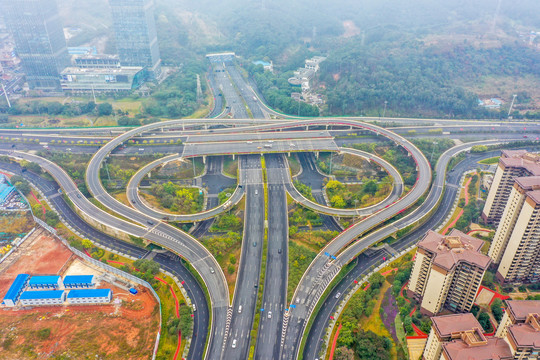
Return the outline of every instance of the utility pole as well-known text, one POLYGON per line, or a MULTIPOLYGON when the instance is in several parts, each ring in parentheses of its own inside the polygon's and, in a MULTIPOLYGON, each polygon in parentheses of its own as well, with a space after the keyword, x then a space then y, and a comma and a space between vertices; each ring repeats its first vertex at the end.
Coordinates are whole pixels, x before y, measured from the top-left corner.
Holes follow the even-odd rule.
POLYGON ((385 100, 384 104, 385 104, 384 110, 383 113, 383 118, 385 118, 386 108, 387 110, 387 105, 388 101, 385 100))
POLYGON ((518 96, 515 94, 514 93, 513 97, 508 113, 507 117, 510 117, 511 112, 516 98, 518 96))
POLYGON ((8 107, 12 107, 11 106, 8 96, 7 92, 3 84, 3 83, 0 82, 0 83, 2 86, 2 90, 5 96, 8 106, 8 107))
POLYGON ((196 75, 197 81, 197 91, 196 89, 197 97, 197 102, 200 103, 202 99, 202 88, 199 74, 196 75))

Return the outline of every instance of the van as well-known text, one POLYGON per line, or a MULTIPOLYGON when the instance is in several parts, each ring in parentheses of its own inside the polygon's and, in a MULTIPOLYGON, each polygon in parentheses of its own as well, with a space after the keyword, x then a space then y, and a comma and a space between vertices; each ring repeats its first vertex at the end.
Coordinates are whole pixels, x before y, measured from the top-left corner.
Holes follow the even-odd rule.
POLYGON ((238 308, 238 313, 240 314, 242 311, 242 306, 241 304, 238 308))

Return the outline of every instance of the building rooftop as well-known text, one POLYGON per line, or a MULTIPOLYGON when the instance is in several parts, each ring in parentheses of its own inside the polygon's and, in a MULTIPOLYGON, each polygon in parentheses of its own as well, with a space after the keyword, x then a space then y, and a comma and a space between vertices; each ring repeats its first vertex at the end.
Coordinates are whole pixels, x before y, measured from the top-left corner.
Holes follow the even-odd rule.
POLYGON ((536 314, 540 313, 540 300, 507 300, 506 302, 507 306, 507 310, 512 314, 515 319, 521 322, 524 322, 529 314, 536 314))
POLYGON ((29 285, 53 285, 57 284, 59 279, 60 279, 60 276, 54 275, 52 276, 32 276, 29 282, 29 285))
POLYGON ((536 190, 540 189, 540 176, 528 176, 524 177, 517 177, 514 179, 517 184, 524 190, 536 190))
POLYGON ((44 291, 26 291, 22 293, 20 298, 21 300, 40 299, 58 299, 62 297, 64 292, 64 290, 48 290, 44 291))
POLYGON ((516 344, 521 347, 531 347, 535 349, 540 350, 540 316, 537 314, 533 315, 529 315, 526 322, 518 324, 512 325, 508 328, 508 332, 516 344))
POLYGON ((531 175, 536 176, 540 175, 540 155, 538 154, 530 153, 525 150, 503 150, 501 157, 499 161, 501 163, 506 167, 518 167, 526 169, 531 175))
POLYGON ((136 66, 131 67, 123 66, 118 68, 87 68, 71 67, 67 67, 62 71, 62 75, 122 75, 135 75, 143 69, 142 67, 134 67, 136 66))
POLYGON ((430 230, 418 244, 418 247, 435 254, 433 263, 447 270, 452 270, 459 262, 464 261, 468 263, 473 264, 485 269, 490 263, 491 259, 487 256, 480 253, 480 250, 484 242, 481 240, 465 234, 457 229, 453 229, 449 235, 445 236, 430 230))
POLYGON ((496 338, 486 338, 486 341, 481 344, 474 344, 470 345, 461 339, 449 342, 442 345, 445 357, 450 360, 477 360, 514 359, 509 345, 504 339, 496 338))
POLYGON ((439 316, 432 317, 431 319, 434 327, 439 336, 443 337, 447 337, 457 333, 476 328, 481 328, 481 326, 477 319, 470 313, 464 313, 462 314, 455 314, 439 316))
POLYGON ((8 290, 8 291, 4 297, 4 299, 16 300, 15 299, 16 297, 30 276, 31 275, 25 274, 18 274, 17 276, 8 290))
POLYGON ((67 275, 69 276, 65 276, 63 281, 64 285, 75 284, 87 283, 89 284, 93 282, 94 276, 95 275, 67 275))
POLYGON ((72 290, 69 292, 67 297, 68 299, 73 298, 97 297, 104 297, 109 296, 110 292, 111 294, 111 289, 83 289, 79 290, 72 290))

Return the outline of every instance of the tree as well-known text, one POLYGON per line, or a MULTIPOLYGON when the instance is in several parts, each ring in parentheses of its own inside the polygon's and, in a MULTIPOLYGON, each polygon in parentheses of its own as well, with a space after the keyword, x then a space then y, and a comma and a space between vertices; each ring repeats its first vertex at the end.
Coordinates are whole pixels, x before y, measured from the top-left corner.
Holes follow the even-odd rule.
POLYGON ((160 269, 159 264, 152 260, 142 259, 137 259, 133 264, 134 266, 142 272, 146 273, 150 273, 150 274, 154 275, 158 274, 160 269))
POLYGON ((55 212, 51 211, 47 211, 45 214, 45 221, 49 226, 54 227, 58 224, 59 220, 59 219, 58 215, 55 212))
POLYGON ((489 314, 485 313, 486 312, 481 312, 479 316, 478 315, 478 320, 485 332, 490 332, 492 329, 491 323, 490 319, 489 314))
POLYGON ((112 114, 113 108, 111 104, 107 103, 102 103, 98 105, 98 115, 101 116, 108 116, 112 114))
MULTIPOLYGON (((30 193, 31 189, 31 188, 28 182, 25 180, 21 178, 22 180, 23 181, 18 181, 13 183, 13 187, 14 185, 22 194, 26 195, 30 193)), ((13 177, 12 180, 13 182, 13 177)))
POLYGON ((366 332, 362 329, 360 329, 356 337, 355 343, 356 353, 360 359, 379 360, 386 360, 391 358, 390 352, 391 344, 389 339, 378 335, 371 331, 366 332))
POLYGON ((351 349, 344 346, 337 348, 334 354, 334 359, 337 360, 354 360, 354 351, 351 349))
POLYGON ((82 245, 85 249, 89 249, 93 247, 93 243, 88 239, 83 239, 82 241, 82 245))
POLYGON ((333 207, 338 208, 344 208, 346 204, 343 198, 339 195, 334 195, 330 200, 331 203, 333 207))
POLYGON ((497 322, 500 322, 503 316, 503 314, 502 305, 503 305, 501 300, 497 298, 497 299, 494 300, 491 306, 491 310, 497 322))
POLYGON ((123 116, 119 118, 117 122, 119 126, 137 126, 141 124, 139 119, 135 118, 131 118, 127 116, 123 116))
POLYGON ((364 192, 372 195, 373 197, 378 190, 378 186, 376 182, 372 180, 369 180, 364 186, 364 192))

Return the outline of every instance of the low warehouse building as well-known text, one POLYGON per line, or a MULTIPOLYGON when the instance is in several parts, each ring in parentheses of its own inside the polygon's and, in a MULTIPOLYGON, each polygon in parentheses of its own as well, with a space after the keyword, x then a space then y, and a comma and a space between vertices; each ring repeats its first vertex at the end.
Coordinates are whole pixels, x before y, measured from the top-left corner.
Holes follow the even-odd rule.
POLYGON ((62 281, 60 276, 55 275, 53 276, 32 276, 29 282, 29 288, 34 290, 34 289, 38 290, 47 289, 57 289, 62 286, 62 281))
POLYGON ((30 277, 28 274, 19 274, 15 279, 10 287, 3 300, 3 303, 7 306, 12 307, 16 305, 21 295, 25 289, 28 284, 30 277))
POLYGON ((66 294, 64 290, 46 290, 44 291, 26 291, 21 294, 20 298, 21 304, 25 306, 32 305, 62 305, 66 298, 66 294))
POLYGON ((64 277, 63 282, 65 289, 81 289, 93 287, 95 286, 95 279, 94 275, 69 275, 64 277))
POLYGON ((68 295, 67 298, 69 304, 94 304, 109 303, 112 298, 112 289, 82 289, 80 290, 71 290, 68 295))

